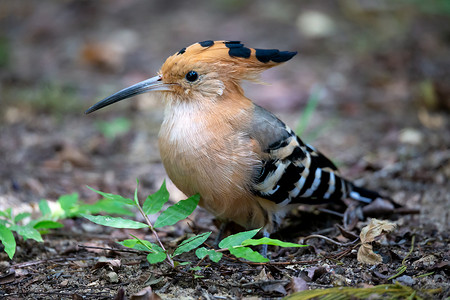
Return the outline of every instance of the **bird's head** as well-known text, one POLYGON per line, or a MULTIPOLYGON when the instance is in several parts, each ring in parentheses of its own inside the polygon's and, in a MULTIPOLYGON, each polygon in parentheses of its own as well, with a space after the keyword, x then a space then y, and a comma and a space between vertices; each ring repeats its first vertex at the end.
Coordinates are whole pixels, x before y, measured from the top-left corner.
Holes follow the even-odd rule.
POLYGON ((222 95, 227 88, 238 87, 241 80, 256 80, 261 72, 291 59, 297 52, 281 51, 274 49, 255 49, 246 47, 238 41, 203 41, 182 49, 166 60, 157 76, 145 80, 122 90, 100 101, 88 109, 85 113, 89 113, 124 99, 140 94, 152 91, 159 91, 167 94, 168 98, 183 101, 205 97, 214 99, 222 95))

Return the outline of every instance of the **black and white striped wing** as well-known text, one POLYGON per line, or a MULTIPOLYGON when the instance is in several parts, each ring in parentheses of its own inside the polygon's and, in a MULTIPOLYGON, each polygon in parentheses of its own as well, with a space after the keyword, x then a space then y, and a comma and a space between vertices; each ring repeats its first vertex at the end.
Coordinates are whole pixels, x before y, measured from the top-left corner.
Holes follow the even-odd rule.
POLYGON ((349 195, 352 185, 337 174, 337 168, 330 160, 310 146, 303 143, 288 126, 264 109, 257 107, 258 120, 254 122, 254 132, 262 132, 262 134, 253 134, 261 145, 266 158, 262 160, 262 165, 260 171, 254 178, 253 191, 256 195, 282 205, 295 203, 318 204, 337 201, 349 195))
POLYGON ((279 204, 285 205, 295 203, 318 204, 337 201, 347 196, 350 188, 348 182, 337 175, 335 167, 322 155, 315 152, 311 153, 307 148, 308 146, 302 144, 299 138, 294 134, 284 148, 270 149, 270 159, 262 161, 262 168, 260 173, 257 177, 254 186, 254 192, 259 196, 279 204))

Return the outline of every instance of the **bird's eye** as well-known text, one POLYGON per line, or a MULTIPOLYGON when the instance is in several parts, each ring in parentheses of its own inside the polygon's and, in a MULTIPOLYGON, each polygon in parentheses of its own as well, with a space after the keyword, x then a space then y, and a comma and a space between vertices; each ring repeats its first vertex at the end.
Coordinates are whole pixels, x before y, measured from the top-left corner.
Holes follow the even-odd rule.
POLYGON ((189 71, 185 76, 186 80, 190 82, 193 82, 197 80, 198 78, 198 73, 195 71, 189 71))

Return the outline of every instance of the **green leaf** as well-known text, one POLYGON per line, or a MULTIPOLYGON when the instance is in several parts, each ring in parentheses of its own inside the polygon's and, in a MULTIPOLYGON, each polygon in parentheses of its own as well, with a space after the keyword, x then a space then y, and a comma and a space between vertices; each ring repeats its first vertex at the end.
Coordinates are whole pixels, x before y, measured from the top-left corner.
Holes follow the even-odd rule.
POLYGON ((2 216, 8 219, 12 220, 12 208, 10 207, 4 210, 5 211, 0 211, 0 216, 2 216))
POLYGON ((8 255, 10 259, 12 259, 15 253, 16 247, 16 242, 13 234, 11 230, 3 225, 0 225, 0 240, 4 246, 4 250, 8 255))
POLYGON ((123 203, 124 204, 131 205, 135 205, 135 202, 132 200, 128 198, 123 197, 119 195, 108 193, 102 192, 94 189, 88 186, 87 186, 89 189, 99 194, 105 198, 111 200, 123 203))
POLYGON ((77 193, 72 193, 74 194, 69 194, 60 196, 57 201, 60 205, 63 210, 67 213, 69 213, 72 208, 77 204, 79 198, 77 193))
POLYGON ((199 266, 194 266, 196 267, 192 267, 188 270, 193 271, 200 271, 203 269, 199 266))
POLYGON ((256 229, 248 231, 241 232, 233 235, 231 235, 224 239, 219 243, 219 247, 223 249, 231 248, 232 247, 241 245, 242 242, 249 239, 253 238, 258 232, 261 228, 256 229))
POLYGON ((109 199, 104 198, 100 200, 95 203, 91 204, 84 204, 80 206, 79 211, 80 213, 93 214, 97 214, 103 212, 109 214, 116 214, 121 215, 134 216, 134 213, 125 207, 125 204, 109 199))
POLYGON ((51 214, 51 210, 48 204, 47 200, 41 199, 38 205, 41 213, 43 216, 47 216, 51 214))
POLYGON ((259 253, 247 247, 238 247, 236 248, 229 248, 230 253, 239 258, 243 258, 250 261, 255 262, 266 262, 270 261, 259 253))
POLYGON ((181 220, 182 220, 189 216, 195 209, 201 197, 197 194, 192 196, 185 200, 182 200, 175 204, 170 207, 162 213, 157 219, 154 225, 154 228, 158 228, 174 224, 181 220))
POLYGON ((24 219, 32 215, 30 214, 32 213, 25 212, 23 213, 19 213, 19 214, 15 216, 14 221, 15 223, 19 222, 24 219))
POLYGON ((283 247, 308 247, 308 245, 302 245, 294 243, 284 242, 277 239, 273 239, 265 237, 258 239, 249 239, 242 242, 241 245, 245 246, 249 246, 262 245, 262 244, 278 246, 283 247))
POLYGON ((150 251, 157 252, 163 252, 163 249, 159 246, 146 240, 141 240, 136 238, 134 239, 128 239, 121 242, 116 242, 119 244, 126 247, 141 251, 152 252, 150 251))
POLYGON ((123 246, 130 248, 132 248, 137 244, 137 240, 135 239, 126 239, 126 240, 115 242, 123 246))
POLYGON ((137 241, 140 244, 144 246, 150 250, 156 252, 164 252, 164 251, 160 246, 150 242, 146 240, 142 240, 135 236, 131 234, 137 241))
POLYGON ((177 247, 172 256, 176 256, 183 253, 188 252, 196 248, 205 242, 208 238, 212 232, 206 232, 199 235, 194 236, 186 240, 185 240, 177 247))
POLYGON ((157 192, 153 194, 148 196, 143 205, 143 209, 145 213, 145 214, 149 215, 154 214, 160 211, 165 203, 169 200, 169 194, 166 188, 166 184, 165 179, 164 181, 160 188, 157 192))
POLYGON ((95 223, 101 225, 116 228, 138 229, 148 227, 148 225, 147 224, 131 220, 118 217, 104 216, 95 216, 84 214, 80 215, 95 223))
POLYGON ((58 222, 50 220, 41 220, 43 221, 38 221, 38 222, 34 224, 33 228, 38 229, 49 229, 60 228, 64 226, 64 225, 58 222))
POLYGON ((147 260, 150 262, 148 263, 155 264, 164 261, 166 258, 166 253, 164 252, 153 252, 155 253, 149 253, 147 256, 147 260))
POLYGON ((223 253, 215 251, 214 249, 207 249, 204 247, 200 248, 198 248, 195 253, 196 255, 199 259, 203 259, 205 256, 209 256, 210 260, 217 263, 222 258, 223 254, 223 253))
POLYGON ((43 242, 43 240, 41 234, 34 228, 30 226, 26 226, 14 225, 9 228, 14 231, 15 231, 24 238, 24 240, 28 239, 32 239, 39 242, 43 242))

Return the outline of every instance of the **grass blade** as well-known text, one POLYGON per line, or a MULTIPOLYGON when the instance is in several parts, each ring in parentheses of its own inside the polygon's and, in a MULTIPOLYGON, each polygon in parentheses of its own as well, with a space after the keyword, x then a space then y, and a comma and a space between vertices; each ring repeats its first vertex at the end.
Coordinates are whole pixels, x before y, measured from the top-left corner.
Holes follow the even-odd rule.
POLYGON ((309 98, 307 102, 306 106, 301 115, 297 126, 295 131, 297 135, 301 136, 305 131, 314 112, 316 108, 320 98, 320 94, 321 90, 320 87, 315 86, 312 90, 309 98))

